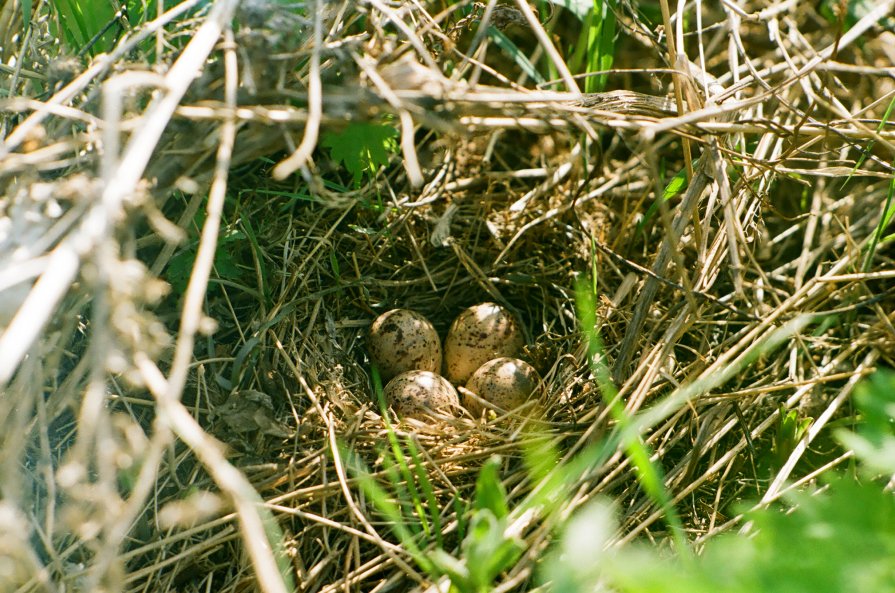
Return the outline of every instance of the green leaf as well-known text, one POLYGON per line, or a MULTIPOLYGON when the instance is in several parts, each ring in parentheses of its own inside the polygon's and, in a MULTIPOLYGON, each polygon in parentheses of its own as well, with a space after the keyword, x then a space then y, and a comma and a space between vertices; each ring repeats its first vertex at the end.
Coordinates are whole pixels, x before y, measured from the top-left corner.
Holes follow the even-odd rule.
POLYGON ((334 251, 330 251, 329 256, 330 263, 333 273, 337 280, 341 275, 340 271, 340 267, 337 256, 334 251))
POLYGON ((830 485, 830 494, 813 496, 807 492, 796 493, 790 501, 798 507, 792 514, 769 509, 757 512, 752 517, 758 532, 755 540, 758 583, 756 590, 785 592, 860 591, 895 591, 895 499, 876 484, 862 485, 851 479, 841 479, 830 485))
MULTIPOLYGON (((843 182, 841 187, 844 187, 851 180, 855 173, 859 170, 870 154, 875 144, 875 139, 871 139, 863 149, 861 155, 847 177, 843 182)), ((893 108, 895 108, 895 98, 893 98, 889 104, 879 123, 876 128, 876 132, 882 131, 888 124, 893 112, 893 108)))
POLYGON ((424 554, 417 544, 412 532, 407 528, 405 519, 400 508, 370 474, 358 456, 342 443, 337 443, 339 455, 345 460, 346 466, 351 473, 358 481, 361 488, 374 507, 388 519, 393 533, 397 536, 406 550, 410 554, 420 567, 429 572, 433 568, 431 560, 424 554))
POLYGON ((235 281, 239 279, 241 272, 239 267, 235 263, 233 254, 226 248, 220 248, 215 252, 214 268, 218 277, 223 279, 235 281))
POLYGON ((174 293, 178 294, 182 294, 186 289, 194 260, 196 255, 195 246, 178 252, 170 259, 165 270, 165 278, 172 288, 174 293))
POLYGON ((576 593, 587 588, 587 583, 597 583, 612 537, 618 529, 614 509, 608 501, 599 498, 590 502, 575 514, 564 528, 561 540, 551 553, 544 569, 545 576, 549 578, 556 593, 576 593))
POLYGON ((491 456, 480 470, 476 485, 474 509, 479 510, 488 510, 499 519, 506 517, 509 512, 506 499, 506 493, 499 476, 500 458, 496 456, 491 456))
MULTIPOLYGON (((265 296, 265 300, 269 302, 269 290, 266 278, 266 267, 264 264, 264 251, 259 241, 250 217, 245 217, 241 219, 241 226, 251 248, 258 286, 259 292, 265 296)), ((232 237, 229 241, 235 241, 232 237)))
POLYGON ((819 13, 832 24, 839 24, 839 17, 838 13, 840 6, 845 6, 844 25, 846 30, 851 28, 862 18, 871 12, 877 6, 877 0, 848 0, 844 3, 840 0, 822 0, 819 7, 819 13))
POLYGON ((618 396, 618 391, 613 382, 605 358, 605 352, 597 323, 596 312, 596 297, 586 279, 579 279, 576 286, 576 308, 583 340, 588 347, 588 358, 592 374, 595 378, 604 402, 617 426, 617 431, 629 433, 621 442, 625 452, 635 469, 641 487, 665 513, 665 519, 672 532, 678 553, 684 555, 689 552, 680 517, 664 484, 664 473, 659 462, 653 462, 651 458, 651 450, 638 432, 630 431, 632 420, 618 396))
POLYGON ((555 469, 560 463, 560 455, 557 447, 553 444, 548 436, 544 434, 535 434, 530 438, 523 442, 523 448, 524 460, 529 474, 538 484, 547 479, 551 471, 555 469))
POLYGON ((893 429, 893 419, 895 419, 895 374, 890 371, 879 371, 863 382, 856 389, 855 402, 864 415, 864 430, 877 434, 883 433, 891 434, 893 429))
POLYGON ((321 144, 330 149, 332 158, 338 162, 342 162, 352 177, 355 185, 359 185, 364 175, 372 176, 382 167, 388 164, 390 155, 397 150, 396 138, 398 134, 397 129, 390 125, 361 122, 351 122, 341 133, 325 133, 321 144))
POLYGON ((435 567, 449 577, 454 587, 462 591, 469 591, 474 590, 471 581, 469 571, 465 564, 453 556, 439 548, 432 551, 429 556, 435 567))
MULTIPOLYGON (((214 270, 217 277, 237 282, 243 271, 236 265, 236 256, 232 250, 243 242, 246 237, 244 233, 233 229, 225 229, 220 235, 215 253, 214 264, 214 270)), ((182 294, 186 290, 190 277, 197 253, 198 241, 193 241, 185 248, 173 256, 169 261, 165 271, 165 278, 171 285, 175 294, 182 294)), ((204 220, 204 216, 197 216, 196 220, 204 220)))
POLYGON ((895 373, 888 371, 879 371, 856 387, 854 399, 855 403, 862 415, 862 421, 856 432, 841 430, 836 433, 837 438, 847 447, 855 452, 856 456, 863 461, 871 471, 887 474, 895 474, 895 373))
POLYGON ((21 4, 23 16, 24 28, 26 35, 30 28, 33 6, 33 0, 21 0, 21 4))
MULTIPOLYGON (((86 0, 53 0, 49 3, 58 18, 67 42, 75 52, 79 52, 113 20, 115 14, 115 10, 110 2, 86 0)), ((107 51, 117 35, 117 31, 113 29, 106 32, 90 50, 92 55, 102 51, 107 51)))
MULTIPOLYGON (((660 207, 661 203, 666 202, 674 198, 683 192, 688 186, 689 182, 686 169, 680 169, 663 189, 662 195, 660 200, 654 200, 648 209, 643 219, 638 225, 638 233, 642 230, 655 215, 660 207)), ((698 158, 693 164, 694 169, 698 163, 698 158)))
POLYGON ((663 191, 662 198, 664 200, 669 200, 680 194, 688 185, 686 169, 681 169, 666 186, 663 191))
POLYGON ((867 248, 862 268, 865 272, 870 270, 872 262, 879 244, 884 239, 883 234, 895 215, 895 188, 895 178, 890 180, 886 199, 881 217, 871 241, 867 248))
POLYGON ((524 73, 539 85, 545 84, 546 80, 530 61, 523 51, 519 49, 517 45, 510 40, 504 33, 492 26, 489 26, 488 33, 495 45, 512 58, 524 73))
MULTIPOLYGON (((440 509, 436 498, 434 489, 426 471, 426 466, 425 466, 413 439, 408 437, 406 442, 408 450, 413 461, 416 478, 419 483, 420 489, 425 496, 426 504, 432 524, 432 531, 436 537, 436 542, 439 547, 443 546, 441 518, 439 513, 440 509)), ((421 515, 420 519, 425 525, 425 518, 421 515)))
POLYGON ((801 418, 797 410, 787 410, 781 405, 779 408, 779 417, 776 434, 773 445, 773 459, 774 467, 778 468, 782 467, 806 432, 812 421, 812 418, 801 418))
POLYGON ((506 537, 505 532, 505 522, 498 519, 489 509, 482 509, 475 512, 471 521, 468 534, 463 543, 463 549, 471 581, 478 589, 485 589, 492 583, 495 577, 508 568, 517 560, 523 548, 518 540, 506 537))
MULTIPOLYGON (((587 20, 588 29, 587 48, 588 61, 587 70, 588 74, 605 71, 611 68, 614 60, 614 50, 616 34, 616 21, 614 12, 610 8, 610 0, 592 0, 592 11, 587 20)), ((607 77, 606 73, 587 77, 585 81, 585 92, 599 92, 605 88, 607 77)))
POLYGON ((878 484, 861 484, 849 478, 833 481, 826 493, 799 492, 787 497, 794 511, 764 508, 748 514, 755 527, 749 537, 734 533, 715 537, 706 543, 703 553, 691 562, 682 562, 680 557, 659 552, 655 546, 631 544, 605 552, 606 544, 597 533, 611 534, 612 524, 599 513, 584 524, 573 520, 545 573, 559 584, 555 589, 558 593, 580 593, 597 590, 609 590, 630 593, 756 593, 838 593, 846 591, 872 591, 876 593, 892 593, 895 588, 895 498, 878 484))

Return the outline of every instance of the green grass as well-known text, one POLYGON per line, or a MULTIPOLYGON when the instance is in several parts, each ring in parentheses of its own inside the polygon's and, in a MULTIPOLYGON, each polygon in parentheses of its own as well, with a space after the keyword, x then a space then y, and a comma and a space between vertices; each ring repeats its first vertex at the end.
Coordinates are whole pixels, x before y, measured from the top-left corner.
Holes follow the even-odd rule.
POLYGON ((612 68, 615 58, 615 46, 617 35, 617 24, 614 10, 618 8, 616 0, 569 0, 558 4, 566 6, 582 23, 581 31, 577 42, 570 52, 569 65, 573 72, 585 75, 583 91, 590 93, 606 90, 608 76, 605 72, 612 68))
MULTIPOLYGON (((624 593, 751 593, 757 591, 769 593, 838 593, 844 591, 895 591, 895 500, 886 487, 887 477, 895 472, 895 375, 887 372, 876 374, 858 387, 855 400, 863 418, 857 432, 838 430, 837 436, 861 459, 862 479, 849 475, 826 474, 821 488, 795 490, 784 497, 786 505, 765 507, 746 512, 752 526, 750 538, 732 532, 710 539, 699 557, 682 556, 678 551, 668 556, 652 546, 636 544, 608 549, 617 527, 613 504, 605 499, 597 499, 570 521, 543 574, 553 582, 555 592, 580 593, 593 590, 598 582, 624 593)), ((749 505, 738 505, 745 511, 749 505)))
POLYGON ((512 59, 520 69, 523 72, 533 81, 539 85, 543 85, 547 82, 545 78, 532 63, 523 51, 508 37, 503 32, 492 26, 488 26, 488 33, 489 37, 492 41, 501 51, 512 59))
POLYGON ((122 2, 120 11, 110 0, 51 0, 50 5, 52 18, 51 27, 55 28, 55 33, 63 39, 70 52, 80 55, 88 54, 93 55, 110 51, 122 33, 125 20, 132 27, 143 22, 146 17, 153 18, 155 13, 155 0, 151 0, 145 3, 138 1, 122 2))
POLYGON ((868 246, 862 268, 865 272, 870 271, 879 245, 887 240, 884 234, 895 215, 895 204, 893 204, 893 197, 895 197, 895 178, 890 180, 886 197, 881 213, 879 222, 868 246))
POLYGON ((603 398, 604 405, 609 409, 618 433, 624 435, 621 439, 621 445, 635 469, 640 486, 658 507, 662 509, 668 526, 671 531, 678 554, 685 558, 689 556, 690 550, 680 517, 671 502, 671 498, 664 486, 664 478, 662 468, 651 460, 652 452, 642 439, 642 435, 632 430, 631 419, 618 395, 618 391, 611 379, 611 374, 605 361, 604 349, 596 319, 596 292, 592 290, 595 280, 580 282, 576 289, 577 312, 584 340, 587 345, 588 359, 592 372, 603 398))

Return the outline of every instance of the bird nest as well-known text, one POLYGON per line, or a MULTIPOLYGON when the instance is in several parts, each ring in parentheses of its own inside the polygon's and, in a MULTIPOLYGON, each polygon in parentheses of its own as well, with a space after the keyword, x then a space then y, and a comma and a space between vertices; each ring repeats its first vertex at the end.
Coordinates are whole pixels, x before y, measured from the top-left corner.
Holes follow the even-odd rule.
POLYGON ((445 586, 417 553, 440 549, 460 557, 480 469, 493 459, 511 508, 521 508, 551 472, 604 447, 565 482, 553 510, 512 516, 524 552, 494 578, 499 591, 535 588, 539 559, 564 518, 598 494, 621 501, 619 541, 668 538, 662 512, 613 436, 626 417, 664 472, 664 486, 688 533, 699 542, 736 524, 741 499, 774 500, 788 481, 804 483, 847 458, 822 428, 839 414, 857 380, 893 356, 891 248, 885 239, 894 138, 884 115, 894 88, 886 54, 893 34, 881 24, 892 3, 835 21, 803 3, 697 6, 667 22, 630 2, 607 2, 618 33, 594 69, 586 22, 573 3, 545 4, 540 15, 526 3, 186 1, 154 14, 115 15, 112 28, 79 47, 53 42, 65 18, 37 2, 25 28, 15 2, 4 3, 2 143, 0 150, 0 460, 0 590, 378 591, 445 586), (526 358, 544 378, 540 396, 522 409, 484 418, 401 419, 378 404, 364 338, 372 318, 389 308, 409 308, 427 316, 443 336, 458 311, 487 300, 512 310, 525 328, 526 358), (813 422, 811 431, 786 433, 794 419, 813 422), (395 530, 395 508, 412 535, 395 530), (539 475, 537 457, 552 466, 539 475))

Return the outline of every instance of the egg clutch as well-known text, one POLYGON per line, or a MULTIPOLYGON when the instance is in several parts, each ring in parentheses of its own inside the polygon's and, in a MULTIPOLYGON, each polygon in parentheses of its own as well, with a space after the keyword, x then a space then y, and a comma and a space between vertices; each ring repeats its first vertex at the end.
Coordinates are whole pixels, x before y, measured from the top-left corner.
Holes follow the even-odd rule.
POLYGON ((499 305, 490 302, 476 305, 464 310, 452 323, 443 345, 432 323, 423 315, 407 309, 393 309, 374 319, 369 332, 368 349, 372 362, 377 366, 385 386, 384 393, 387 402, 400 416, 421 418, 434 412, 454 415, 462 412, 463 407, 475 417, 480 417, 487 408, 509 411, 527 402, 539 385, 540 379, 534 368, 519 358, 524 346, 522 331, 514 315, 499 305))

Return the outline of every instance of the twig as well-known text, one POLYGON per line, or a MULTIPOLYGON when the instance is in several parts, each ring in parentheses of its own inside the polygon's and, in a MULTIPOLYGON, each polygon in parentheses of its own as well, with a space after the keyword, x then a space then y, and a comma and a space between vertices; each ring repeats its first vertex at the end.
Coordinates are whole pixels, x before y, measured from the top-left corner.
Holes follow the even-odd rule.
POLYGON ((156 398, 161 423, 167 426, 193 451, 208 470, 217 484, 229 497, 234 505, 243 539, 255 568, 261 589, 266 593, 288 593, 295 587, 287 587, 269 545, 264 523, 259 512, 263 507, 263 502, 245 476, 226 460, 223 446, 207 434, 184 406, 175 398, 170 398, 171 386, 153 362, 142 353, 137 353, 135 362, 150 390, 156 398))
POLYGON ((317 144, 323 109, 323 101, 322 84, 320 76, 320 55, 323 42, 322 27, 322 18, 323 8, 317 0, 311 9, 314 16, 313 21, 313 39, 308 77, 308 98, 309 110, 303 138, 297 149, 288 157, 276 165, 273 171, 273 178, 280 180, 284 179, 306 164, 317 144))
MULTIPOLYGON (((47 323, 76 276, 81 259, 107 234, 107 225, 117 217, 124 203, 135 191, 153 151, 180 101, 216 43, 225 25, 231 17, 238 0, 217 0, 207 18, 164 78, 165 93, 150 105, 139 127, 133 134, 113 174, 109 173, 101 199, 96 203, 78 229, 57 246, 50 255, 46 269, 31 291, 7 329, 0 338, 0 386, 7 384, 24 356, 47 323)), ((0 150, 0 157, 18 143, 12 136, 22 136, 28 128, 25 124, 32 120, 35 127, 45 112, 37 112, 16 128, 0 150)), ((100 67, 96 66, 77 79, 85 84, 100 67)), ((55 102, 62 103, 69 95, 60 92, 55 102)))
MULTIPOLYGON (((703 170, 708 166, 707 162, 701 162, 692 180, 671 226, 668 230, 669 235, 663 243, 651 269, 657 278, 663 276, 672 254, 673 245, 677 244, 691 218, 693 212, 710 180, 703 170)), ((626 330, 613 371, 614 380, 621 383, 635 349, 636 342, 641 336, 641 330, 659 286, 659 282, 651 276, 645 283, 631 319, 626 330)))
POLYGON ((568 90, 573 93, 580 94, 580 90, 574 78, 565 62, 549 38, 546 32, 534 13, 526 0, 516 0, 516 4, 529 24, 539 42, 540 45, 550 58, 563 80, 568 90))

